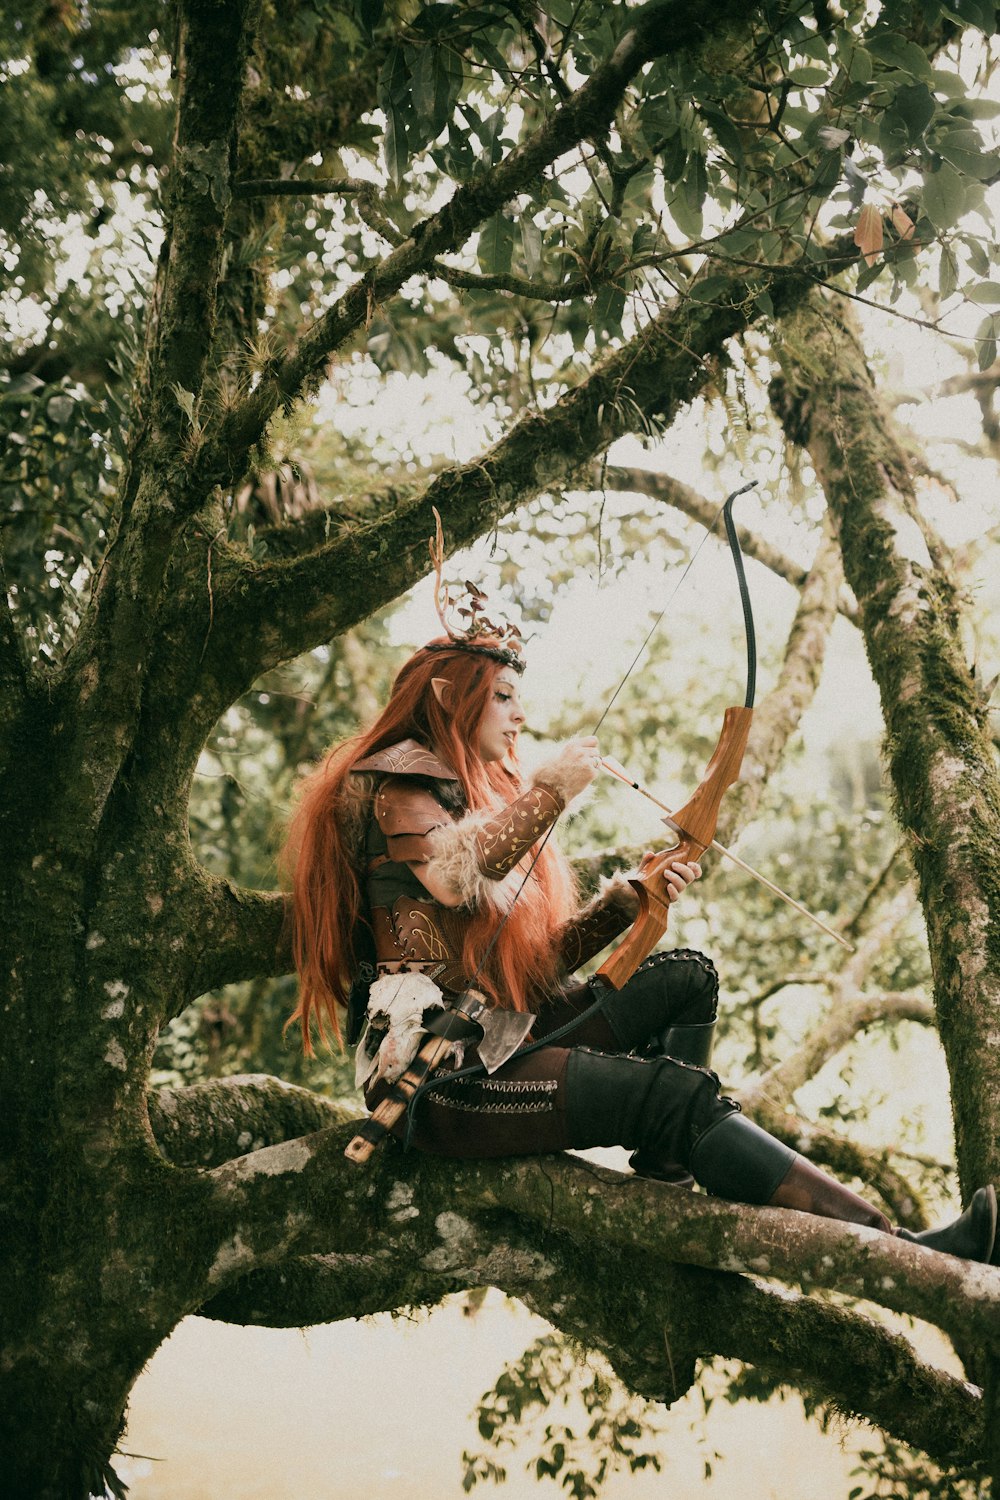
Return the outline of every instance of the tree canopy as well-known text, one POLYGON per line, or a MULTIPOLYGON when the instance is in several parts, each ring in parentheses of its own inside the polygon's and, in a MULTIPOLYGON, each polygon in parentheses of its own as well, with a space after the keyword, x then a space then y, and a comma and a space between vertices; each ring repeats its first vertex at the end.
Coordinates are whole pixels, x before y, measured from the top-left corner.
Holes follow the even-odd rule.
MULTIPOLYGON (((186 1313, 286 1326, 432 1303, 455 1289, 496 1285, 611 1362, 631 1390, 669 1403, 716 1353, 873 1423, 956 1483, 997 1479, 1000 1274, 828 1221, 678 1194, 573 1160, 444 1165, 386 1150, 366 1173, 347 1165, 343 1065, 307 1069, 277 1042, 293 984, 270 840, 299 769, 379 703, 398 655, 387 610, 426 574, 436 508, 452 553, 492 534, 494 581, 538 628, 579 572, 684 554, 746 470, 781 474, 777 505, 811 553, 784 551, 781 528, 751 527, 745 549, 797 594, 722 839, 759 819, 818 685, 835 621, 860 631, 881 704, 891 813, 861 854, 828 818, 829 875, 807 858, 801 881, 857 944, 838 969, 745 891, 729 948, 748 1005, 729 1020, 750 1065, 740 1095, 748 1113, 835 1170, 871 1185, 899 1223, 926 1223, 919 1166, 854 1143, 848 1121, 810 1122, 795 1096, 859 1032, 911 1022, 937 1030, 948 1070, 960 1194, 1000 1178, 999 788, 987 682, 971 656, 970 550, 948 546, 936 507, 958 484, 895 414, 866 332, 879 309, 933 334, 959 363, 946 387, 978 401, 977 472, 995 481, 1000 280, 993 220, 996 10, 990 0, 778 3, 424 3, 420 0, 182 0, 174 7, 36 2, 7 7, 0 22, 0 252, 7 341, 0 364, 0 704, 4 1143, 11 1234, 4 1248, 6 1466, 21 1494, 80 1496, 111 1486, 129 1388, 154 1350, 186 1313), (427 377, 471 413, 463 434, 380 432, 365 403, 409 377, 427 377), (952 1337, 970 1379, 947 1376, 864 1313, 856 1299, 935 1323, 952 1337), (822 997, 817 1024, 792 1048, 760 1018, 767 995, 807 979, 822 997), (660 461, 671 439, 701 423, 704 484, 660 461), (749 922, 755 915, 776 933, 767 960, 749 922)), ((631 741, 656 771, 670 755, 693 777, 710 748, 648 674, 627 689, 631 741)), ((582 873, 630 860, 611 811, 595 808, 577 841, 605 849, 582 873)), ((555 733, 593 705, 580 683, 551 714, 555 733)))

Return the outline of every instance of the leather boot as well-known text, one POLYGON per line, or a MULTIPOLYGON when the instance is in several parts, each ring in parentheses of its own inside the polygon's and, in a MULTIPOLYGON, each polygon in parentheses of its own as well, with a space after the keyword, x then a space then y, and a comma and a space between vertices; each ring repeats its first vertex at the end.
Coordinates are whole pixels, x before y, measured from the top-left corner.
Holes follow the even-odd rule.
POLYGON ((872 1227, 925 1247, 985 1264, 1000 1264, 1000 1247, 997 1243, 997 1198, 992 1185, 978 1189, 962 1216, 940 1229, 917 1232, 893 1228, 886 1217, 854 1192, 739 1114, 732 1114, 709 1128, 696 1144, 690 1160, 697 1181, 714 1194, 739 1202, 762 1203, 872 1227))
POLYGON ((976 1262, 994 1265, 1000 1264, 1000 1248, 997 1244, 997 1199, 994 1187, 990 1185, 976 1190, 962 1215, 950 1224, 937 1229, 915 1232, 900 1228, 894 1232, 900 1238, 932 1249, 976 1262))
POLYGON ((890 1222, 883 1214, 841 1183, 820 1170, 804 1157, 797 1155, 787 1174, 768 1201, 769 1205, 792 1209, 838 1220, 873 1227, 887 1233, 892 1233, 890 1222))
MULTIPOLYGON (((707 1069, 711 1061, 716 1024, 714 1020, 708 1023, 670 1026, 655 1040, 647 1055, 668 1056, 678 1061, 707 1069)), ((690 1171, 678 1163, 657 1161, 647 1152, 638 1150, 630 1158, 629 1163, 636 1175, 688 1190, 694 1187, 694 1178, 690 1171)))

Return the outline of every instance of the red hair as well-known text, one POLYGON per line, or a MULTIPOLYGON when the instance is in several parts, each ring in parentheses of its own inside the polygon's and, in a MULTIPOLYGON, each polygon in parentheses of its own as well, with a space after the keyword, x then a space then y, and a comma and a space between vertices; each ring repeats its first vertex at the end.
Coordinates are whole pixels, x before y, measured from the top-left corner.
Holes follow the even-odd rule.
MULTIPOLYGON (((340 1038, 337 1006, 344 1006, 360 960, 366 914, 358 851, 350 839, 351 811, 357 808, 357 792, 351 785, 350 766, 409 737, 433 748, 458 776, 470 812, 509 803, 525 788, 513 751, 504 762, 483 762, 478 753, 478 729, 501 664, 486 656, 460 649, 431 652, 421 649, 404 664, 396 677, 388 704, 369 729, 333 748, 303 783, 279 864, 291 883, 292 950, 300 981, 300 1000, 291 1020, 301 1021, 304 1050, 311 1055, 311 1019, 324 1036, 324 1017, 340 1038), (434 678, 450 683, 447 710, 431 686, 434 678)), ((557 980, 558 964, 553 935, 574 910, 576 890, 568 864, 552 843, 545 844, 503 927, 495 911, 484 909, 471 914, 461 955, 464 971, 497 1005, 524 1011, 535 1009, 557 980)))

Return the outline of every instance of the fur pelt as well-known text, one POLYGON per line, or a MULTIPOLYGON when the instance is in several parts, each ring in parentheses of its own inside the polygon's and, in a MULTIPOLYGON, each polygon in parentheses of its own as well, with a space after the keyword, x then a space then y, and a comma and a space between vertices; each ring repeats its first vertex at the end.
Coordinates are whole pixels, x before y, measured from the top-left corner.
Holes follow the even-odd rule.
POLYGON ((379 778, 375 773, 365 772, 351 774, 345 778, 338 795, 335 807, 335 819, 351 863, 356 871, 363 871, 365 863, 364 849, 374 790, 379 778))
POLYGON ((497 810, 483 809, 467 814, 456 822, 434 829, 428 837, 433 853, 426 866, 426 872, 444 883, 460 897, 462 904, 475 908, 484 903, 502 915, 509 909, 523 880, 523 874, 515 868, 500 880, 487 876, 482 869, 478 837, 484 828, 498 817, 497 810))

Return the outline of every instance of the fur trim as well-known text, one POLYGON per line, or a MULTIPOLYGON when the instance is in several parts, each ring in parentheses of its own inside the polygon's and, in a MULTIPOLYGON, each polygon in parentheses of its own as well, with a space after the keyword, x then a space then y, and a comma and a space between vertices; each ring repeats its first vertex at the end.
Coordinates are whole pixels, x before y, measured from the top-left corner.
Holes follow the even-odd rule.
POLYGON ((553 756, 535 771, 531 779, 532 785, 543 785, 554 791, 566 807, 586 790, 597 775, 594 750, 573 740, 558 748, 553 756))
POLYGON ((383 975, 371 987, 368 1006, 368 1023, 356 1053, 356 1086, 361 1087, 374 1078, 384 1078, 391 1083, 401 1076, 418 1051, 423 1030, 423 1016, 429 1010, 443 1009, 445 1004, 442 991, 428 975, 417 972, 383 975))
POLYGON ((441 881, 460 897, 462 904, 474 908, 485 904, 503 915, 509 908, 524 877, 516 868, 501 880, 489 877, 482 870, 478 836, 498 815, 495 810, 484 809, 468 814, 456 822, 432 830, 428 840, 433 852, 426 866, 427 873, 441 881))

